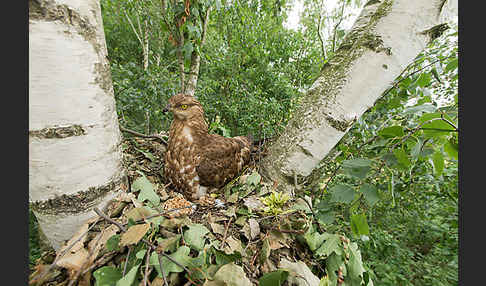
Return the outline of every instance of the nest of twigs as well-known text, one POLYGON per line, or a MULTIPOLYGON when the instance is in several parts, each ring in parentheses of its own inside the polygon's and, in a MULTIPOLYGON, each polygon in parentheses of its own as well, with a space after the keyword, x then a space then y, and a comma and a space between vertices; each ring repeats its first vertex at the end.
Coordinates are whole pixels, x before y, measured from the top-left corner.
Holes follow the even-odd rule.
POLYGON ((299 239, 308 229, 311 221, 309 203, 290 199, 280 208, 270 208, 259 199, 275 191, 275 185, 263 182, 254 168, 256 160, 263 155, 261 149, 255 151, 253 162, 244 172, 216 194, 214 203, 206 206, 189 203, 178 193, 170 189, 163 177, 163 156, 166 146, 156 138, 130 138, 123 141, 123 161, 128 173, 130 185, 121 187, 115 200, 104 210, 95 209, 93 215, 65 245, 56 252, 47 250, 38 261, 29 278, 31 285, 229 285, 262 285, 261 279, 267 273, 278 273, 279 269, 286 269, 285 281, 305 285, 315 285, 315 278, 310 270, 322 275, 323 271, 317 263, 312 260, 312 254, 304 243, 300 243, 299 239))

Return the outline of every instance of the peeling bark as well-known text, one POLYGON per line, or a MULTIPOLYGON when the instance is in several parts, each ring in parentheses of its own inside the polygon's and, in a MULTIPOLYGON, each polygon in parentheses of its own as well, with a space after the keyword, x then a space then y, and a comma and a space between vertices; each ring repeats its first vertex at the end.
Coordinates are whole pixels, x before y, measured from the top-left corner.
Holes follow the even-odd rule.
POLYGON ((40 227, 54 249, 58 249, 65 239, 69 239, 85 220, 96 215, 91 209, 96 206, 102 209, 111 201, 126 176, 121 163, 121 137, 118 125, 109 64, 106 59, 107 54, 99 1, 46 0, 42 1, 29 0, 29 202, 39 222, 40 227))
POLYGON ((303 98, 301 105, 293 115, 282 135, 269 146, 269 154, 261 163, 261 173, 266 179, 278 182, 281 189, 292 191, 294 176, 307 177, 327 155, 357 119, 367 110, 373 106, 375 102, 400 74, 426 46, 432 40, 442 33, 444 27, 439 18, 443 0, 386 0, 378 1, 372 0, 367 2, 360 15, 333 57, 323 68, 319 76, 303 98))

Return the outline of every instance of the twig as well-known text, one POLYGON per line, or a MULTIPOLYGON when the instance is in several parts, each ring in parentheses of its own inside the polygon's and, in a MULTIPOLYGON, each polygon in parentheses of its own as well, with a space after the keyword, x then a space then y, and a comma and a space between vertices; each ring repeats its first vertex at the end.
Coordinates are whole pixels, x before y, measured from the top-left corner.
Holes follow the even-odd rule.
POLYGON ((422 128, 422 126, 433 121, 440 120, 442 120, 442 118, 434 118, 423 122, 413 129, 411 131, 408 135, 402 138, 403 139, 393 145, 391 151, 393 151, 395 147, 404 142, 410 137, 414 134, 420 129, 422 128))
POLYGON ((158 257, 159 263, 159 265, 161 272, 164 282, 164 285, 167 286, 168 286, 168 285, 165 275, 162 264, 162 256, 159 255, 158 257))
POLYGON ((125 262, 123 269, 122 276, 125 276, 126 270, 126 269, 128 262, 131 251, 131 247, 128 247, 128 251, 125 262))
POLYGON ((443 120, 455 129, 455 131, 459 131, 458 130, 457 126, 456 126, 451 122, 447 119, 445 117, 443 111, 441 114, 441 119, 443 120))
POLYGON ((336 41, 337 29, 339 25, 340 25, 344 18, 344 10, 346 2, 347 1, 343 1, 343 3, 341 13, 340 19, 339 21, 334 27, 332 43, 332 51, 335 52, 336 41))
POLYGON ((152 135, 147 135, 131 130, 128 129, 120 125, 119 126, 120 130, 125 132, 129 133, 138 137, 147 138, 155 138, 161 140, 164 145, 167 146, 168 144, 162 137, 162 136, 154 134, 152 135))
POLYGON ((143 46, 143 43, 134 26, 131 20, 127 14, 125 10, 124 13, 129 23, 132 28, 132 29, 136 36, 142 46, 143 46))
MULTIPOLYGON (((185 266, 181 264, 173 258, 161 251, 160 254, 161 254, 178 266, 184 269, 186 272, 191 273, 185 266)), ((156 249, 156 246, 150 242, 145 239, 142 239, 142 241, 148 245, 150 247, 154 249, 156 249)))
POLYGON ((126 228, 123 225, 116 221, 112 219, 99 210, 96 206, 93 210, 101 217, 111 223, 116 225, 122 232, 126 232, 126 228))
POLYGON ((229 226, 231 222, 233 217, 230 217, 230 218, 227 224, 226 225, 225 230, 223 235, 222 244, 221 244, 222 246, 223 248, 226 240, 227 234, 229 227, 229 226))
POLYGON ((153 248, 149 248, 147 253, 146 260, 146 264, 144 276, 144 280, 143 285, 145 286, 147 285, 148 271, 149 262, 150 252, 152 249, 153 248))
MULTIPOLYGON (((395 82, 395 84, 384 92, 382 96, 379 97, 383 97, 386 95, 392 90, 396 87, 397 87, 399 83, 400 83, 407 78, 421 71, 438 62, 441 62, 447 59, 454 57, 455 56, 451 56, 441 59, 439 59, 421 68, 402 77, 402 75, 407 69, 404 70, 397 78, 401 77, 401 79, 395 82)), ((414 63, 410 64, 413 65, 413 64, 414 63)))

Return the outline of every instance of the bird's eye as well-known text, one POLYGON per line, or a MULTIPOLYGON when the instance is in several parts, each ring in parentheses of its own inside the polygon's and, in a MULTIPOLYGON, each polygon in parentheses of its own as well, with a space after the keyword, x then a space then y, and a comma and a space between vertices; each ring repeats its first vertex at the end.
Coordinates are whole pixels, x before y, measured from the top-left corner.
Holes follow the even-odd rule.
POLYGON ((188 107, 188 105, 184 104, 183 103, 180 107, 182 108, 180 109, 186 110, 188 107))

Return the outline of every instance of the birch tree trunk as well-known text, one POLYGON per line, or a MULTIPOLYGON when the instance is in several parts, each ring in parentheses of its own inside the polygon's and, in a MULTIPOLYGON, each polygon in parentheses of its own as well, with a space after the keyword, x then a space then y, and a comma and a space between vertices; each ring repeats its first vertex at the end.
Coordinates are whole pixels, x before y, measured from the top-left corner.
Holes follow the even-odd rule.
POLYGON ((261 163, 262 176, 278 182, 282 190, 291 191, 295 177, 307 177, 350 128, 357 118, 374 105, 375 102, 400 74, 426 46, 429 42, 439 36, 447 27, 442 16, 446 0, 369 0, 357 20, 332 59, 323 68, 321 74, 304 96, 301 106, 293 115, 282 135, 269 147, 269 154, 261 163))
POLYGON ((120 133, 118 125, 109 64, 106 59, 107 53, 101 15, 99 0, 47 0, 41 1, 29 0, 29 202, 39 222, 40 227, 54 249, 58 250, 64 240, 69 239, 85 220, 96 215, 91 208, 96 207, 105 208, 126 178, 121 162, 120 133))
MULTIPOLYGON (((187 81, 183 89, 183 93, 194 96, 197 85, 198 78, 199 74, 200 64, 201 56, 200 58, 200 53, 194 50, 191 54, 191 63, 188 76, 187 81)), ((206 11, 204 18, 201 15, 201 20, 203 29, 201 36, 201 41, 199 47, 200 52, 205 42, 205 41, 211 8, 209 7, 206 11)), ((181 73, 181 79, 183 76, 181 73)))

